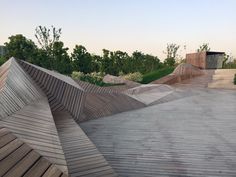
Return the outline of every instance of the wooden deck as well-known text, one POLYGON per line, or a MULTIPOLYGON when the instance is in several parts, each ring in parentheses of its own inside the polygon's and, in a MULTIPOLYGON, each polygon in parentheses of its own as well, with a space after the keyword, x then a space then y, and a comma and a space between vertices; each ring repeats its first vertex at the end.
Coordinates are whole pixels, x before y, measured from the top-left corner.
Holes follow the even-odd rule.
POLYGON ((23 141, 29 145, 39 153, 46 158, 59 167, 63 171, 67 172, 67 165, 58 135, 57 131, 51 111, 46 97, 42 97, 41 99, 34 102, 26 106, 12 115, 1 120, 0 121, 0 125, 1 125, 7 128, 23 141))
POLYGON ((141 108, 146 106, 141 102, 136 100, 131 97, 127 96, 126 94, 116 90, 112 90, 111 88, 101 87, 85 82, 79 80, 75 81, 84 89, 85 93, 85 99, 84 104, 83 115, 80 119, 80 122, 87 121, 89 120, 98 118, 111 115, 122 112, 141 108))
POLYGON ((65 112, 57 112, 53 114, 62 145, 65 155, 67 162, 69 173, 72 177, 117 177, 117 175, 105 159, 102 154, 98 151, 96 147, 90 140, 79 126, 70 115, 70 114, 64 111, 65 112))
POLYGON ((48 98, 50 106, 52 111, 56 111, 67 110, 73 115, 74 119, 79 121, 80 116, 83 110, 83 106, 84 96, 83 88, 78 85, 74 80, 69 77, 63 75, 31 64, 20 60, 18 61, 20 64, 24 69, 36 82, 42 89, 44 91, 48 98))
POLYGON ((236 144, 235 140, 236 134, 236 91, 214 90, 203 88, 192 88, 191 90, 192 94, 181 98, 170 100, 161 104, 156 105, 133 111, 123 113, 112 116, 86 122, 81 124, 82 128, 118 174, 119 176, 134 177, 155 177, 159 176, 186 177, 204 177, 208 176, 229 177, 236 177, 236 144))
POLYGON ((35 83, 32 78, 25 73, 25 72, 19 65, 14 58, 10 58, 0 69, 0 107, 1 105, 0 114, 0 119, 12 114, 13 113, 19 110, 29 103, 34 101, 38 99, 43 95, 44 95, 40 88, 35 83))
POLYGON ((14 135, 6 128, 2 127, 0 127, 0 176, 3 177, 59 177, 64 176, 68 176, 61 171, 53 164, 29 146, 14 135))

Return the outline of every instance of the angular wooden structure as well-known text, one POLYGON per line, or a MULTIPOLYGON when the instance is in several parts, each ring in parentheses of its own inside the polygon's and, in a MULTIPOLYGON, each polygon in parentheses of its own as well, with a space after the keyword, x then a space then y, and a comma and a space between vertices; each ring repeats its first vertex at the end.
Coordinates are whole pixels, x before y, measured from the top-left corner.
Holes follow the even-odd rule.
POLYGON ((62 75, 14 58, 10 58, 5 64, 0 67, 0 176, 12 176, 16 177, 25 176, 51 176, 55 177, 70 176, 75 177, 79 176, 94 177, 104 176, 111 177, 118 176, 100 152, 79 126, 80 122, 109 115, 128 110, 140 108, 146 105, 122 93, 108 89, 99 87, 79 81, 75 81, 69 77, 62 75))
POLYGON ((224 52, 215 52, 208 51, 204 52, 201 52, 186 54, 186 63, 191 64, 194 66, 198 67, 202 69, 215 69, 222 68, 223 63, 224 59, 224 52))

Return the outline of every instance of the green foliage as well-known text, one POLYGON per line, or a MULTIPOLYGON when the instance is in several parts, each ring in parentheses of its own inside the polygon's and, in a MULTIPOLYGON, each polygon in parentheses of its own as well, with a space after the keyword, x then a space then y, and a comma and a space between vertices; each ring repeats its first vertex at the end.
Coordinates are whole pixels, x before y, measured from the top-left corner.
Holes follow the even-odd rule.
POLYGON ((197 53, 198 52, 210 51, 212 49, 210 48, 208 43, 203 43, 200 47, 199 45, 199 49, 197 49, 197 53))
POLYGON ((166 66, 173 67, 175 65, 177 58, 178 54, 177 56, 177 53, 180 47, 179 45, 175 44, 171 43, 173 44, 167 44, 166 52, 164 52, 167 56, 165 60, 164 59, 164 63, 166 66))
POLYGON ((225 62, 223 65, 223 68, 226 69, 236 69, 236 59, 235 59, 231 56, 229 56, 227 60, 229 62, 225 62))
POLYGON ((0 56, 0 67, 4 62, 5 64, 5 58, 0 56))
POLYGON ((11 36, 8 38, 9 40, 10 41, 5 43, 7 54, 6 52, 5 58, 9 59, 10 57, 14 57, 31 62, 35 56, 36 55, 37 47, 32 40, 28 39, 24 36, 22 34, 19 34, 11 36))
POLYGON ((76 80, 82 80, 80 79, 84 77, 84 73, 82 72, 77 71, 73 71, 71 75, 72 78, 76 80))
POLYGON ((135 73, 130 73, 124 76, 124 79, 136 82, 141 82, 143 78, 143 75, 139 72, 133 72, 135 73))
POLYGON ((57 71, 63 74, 70 75, 74 71, 79 71, 85 73, 83 79, 93 83, 101 83, 101 79, 95 73, 100 72, 117 76, 120 75, 125 75, 132 80, 140 81, 139 77, 135 78, 138 73, 143 74, 158 70, 166 66, 174 66, 179 46, 175 44, 167 44, 167 58, 164 63, 160 62, 159 58, 155 56, 136 51, 130 55, 127 53, 119 50, 115 51, 110 51, 103 48, 103 53, 101 56, 92 54, 89 53, 83 45, 76 45, 70 57, 68 53, 68 49, 60 39, 61 33, 61 28, 58 29, 52 26, 48 28, 44 26, 38 26, 35 30, 35 36, 38 42, 39 46, 36 46, 32 40, 28 39, 21 34, 9 37, 9 42, 5 43, 6 47, 7 55, 0 59, 0 64, 10 57, 13 56, 17 58, 25 60, 33 64, 35 64, 48 69, 57 71))
POLYGON ((93 71, 92 68, 92 58, 90 54, 89 54, 84 46, 80 45, 76 45, 74 49, 72 55, 71 53, 72 59, 73 70, 77 70, 85 73, 89 73, 93 71))
POLYGON ((59 41, 53 44, 52 52, 52 56, 49 57, 52 57, 52 69, 57 71, 63 74, 71 74, 72 70, 71 60, 67 52, 68 50, 68 48, 64 48, 64 46, 63 42, 59 41))
POLYGON ((160 70, 153 71, 144 75, 143 74, 143 79, 141 83, 143 84, 147 84, 153 81, 161 78, 173 72, 174 71, 174 67, 165 67, 167 68, 158 69, 160 70))
POLYGON ((43 49, 49 52, 52 50, 54 43, 59 41, 61 33, 61 28, 57 29, 53 26, 51 26, 51 29, 44 26, 45 27, 41 26, 37 26, 39 27, 36 27, 35 32, 35 36, 38 42, 42 49, 43 49))
POLYGON ((160 61, 157 57, 150 55, 137 51, 133 52, 132 56, 129 56, 126 52, 118 51, 111 52, 111 51, 104 49, 103 50, 103 56, 102 56, 99 64, 100 66, 100 71, 105 72, 105 73, 117 76, 121 73, 127 74, 129 73, 138 72, 145 73, 159 68, 163 66, 162 65, 160 61))
POLYGON ((84 74, 83 72, 73 71, 71 75, 72 78, 77 80, 77 79, 91 83, 97 85, 102 86, 106 83, 103 83, 103 81, 104 73, 99 72, 95 72, 84 74))
POLYGON ((61 29, 57 29, 51 25, 51 29, 46 27, 38 26, 35 31, 35 37, 36 37, 41 48, 37 50, 37 56, 32 63, 37 64, 48 69, 55 70, 63 74, 71 74, 72 70, 71 58, 69 57, 68 52, 68 48, 64 47, 64 42, 60 41, 61 29))

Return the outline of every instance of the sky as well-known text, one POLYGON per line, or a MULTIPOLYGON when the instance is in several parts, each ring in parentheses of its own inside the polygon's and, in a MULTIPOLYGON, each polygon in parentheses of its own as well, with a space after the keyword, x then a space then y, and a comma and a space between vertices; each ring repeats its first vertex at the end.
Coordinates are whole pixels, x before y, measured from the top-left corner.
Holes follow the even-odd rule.
POLYGON ((195 52, 198 47, 204 43, 209 43, 210 48, 214 51, 223 51, 236 57, 236 0, 0 0, 0 46, 8 41, 9 36, 17 34, 22 34, 37 43, 38 42, 34 36, 36 27, 40 25, 48 27, 52 25, 58 28, 62 28, 62 32, 61 39, 67 47, 69 47, 71 52, 76 44, 85 46, 90 53, 98 54, 102 54, 102 49, 127 51, 130 55, 135 50, 158 56, 161 59, 166 58, 163 52, 166 48, 167 43, 175 43, 181 46, 179 53, 183 58, 186 53, 195 52))

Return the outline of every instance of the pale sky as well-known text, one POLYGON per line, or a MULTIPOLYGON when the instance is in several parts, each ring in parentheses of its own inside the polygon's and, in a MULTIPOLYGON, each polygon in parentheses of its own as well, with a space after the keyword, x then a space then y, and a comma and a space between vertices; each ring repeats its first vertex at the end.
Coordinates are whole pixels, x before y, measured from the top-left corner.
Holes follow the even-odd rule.
POLYGON ((111 50, 121 50, 130 53, 136 50, 155 55, 162 59, 166 58, 163 53, 167 43, 176 43, 182 46, 180 54, 184 56, 186 52, 195 52, 198 47, 203 43, 208 43, 213 51, 223 51, 236 56, 236 0, 36 0, 0 0, 0 45, 8 41, 9 36, 17 34, 22 34, 36 42, 34 35, 36 26, 40 25, 49 27, 53 25, 58 28, 62 28, 62 35, 61 39, 71 51, 76 44, 84 45, 90 53, 101 54, 103 48, 111 50), (186 50, 182 47, 186 44, 186 50))

